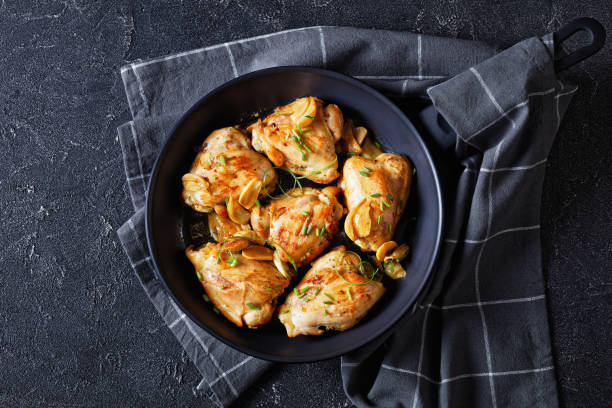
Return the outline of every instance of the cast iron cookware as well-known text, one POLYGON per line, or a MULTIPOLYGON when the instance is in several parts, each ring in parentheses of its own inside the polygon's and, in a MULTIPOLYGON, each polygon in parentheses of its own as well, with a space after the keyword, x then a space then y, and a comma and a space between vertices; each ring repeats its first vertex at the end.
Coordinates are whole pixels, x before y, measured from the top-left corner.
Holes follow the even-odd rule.
MULTIPOLYGON (((355 79, 327 70, 299 67, 276 67, 246 74, 224 84, 201 99, 184 115, 170 135, 157 160, 149 184, 146 208, 146 233, 156 272, 173 299, 183 312, 206 331, 227 344, 250 355, 272 361, 289 362, 310 362, 339 356, 370 342, 387 331, 410 309, 431 273, 441 240, 442 228, 442 196, 436 169, 426 146, 414 126, 396 106, 377 91, 355 79), (198 281, 193 267, 184 254, 185 247, 192 243, 202 243, 202 230, 206 229, 205 216, 198 215, 183 203, 181 197, 181 176, 188 171, 198 148, 212 130, 245 122, 244 114, 269 110, 304 96, 317 96, 327 103, 337 103, 345 116, 366 127, 386 151, 406 155, 416 168, 408 205, 394 235, 396 242, 407 242, 411 247, 411 256, 402 262, 407 276, 399 280, 383 279, 388 291, 356 326, 344 332, 331 331, 321 336, 300 336, 290 339, 276 316, 266 325, 258 329, 239 328, 223 317, 214 313, 211 306, 202 300, 203 289, 198 281)), ((351 247, 351 243, 342 232, 329 248, 341 243, 351 247)), ((295 277, 286 292, 300 281, 295 277)), ((300 276, 308 267, 300 269, 300 276)))

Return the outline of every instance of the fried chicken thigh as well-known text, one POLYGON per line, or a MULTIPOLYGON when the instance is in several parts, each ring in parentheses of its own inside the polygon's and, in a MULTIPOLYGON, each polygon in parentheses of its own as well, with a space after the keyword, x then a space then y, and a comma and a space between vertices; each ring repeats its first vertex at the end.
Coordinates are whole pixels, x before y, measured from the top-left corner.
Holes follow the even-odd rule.
MULTIPOLYGON (((253 229, 261 238, 268 239, 284 248, 298 266, 309 263, 321 253, 328 245, 333 236, 339 231, 339 220, 343 214, 343 208, 335 196, 340 193, 338 187, 327 187, 321 190, 306 187, 301 190, 297 189, 289 190, 287 194, 294 197, 279 196, 260 208, 254 208, 251 214, 251 222, 253 229)), ((290 259, 284 251, 277 249, 277 254, 281 261, 289 263, 290 259)))
MULTIPOLYGON (((344 246, 339 246, 315 261, 300 283, 296 287, 287 297, 284 304, 279 308, 279 320, 285 325, 288 337, 295 337, 300 334, 307 335, 321 335, 326 329, 343 331, 352 327, 362 318, 384 293, 385 289, 381 282, 364 277, 360 272, 360 258, 353 253, 346 251, 344 246)), ((368 268, 366 273, 372 272, 368 268)))
POLYGON ((305 97, 297 100, 287 105, 279 107, 271 114, 264 119, 250 125, 248 129, 252 134, 252 141, 254 149, 265 154, 277 166, 285 166, 298 175, 303 175, 315 182, 324 184, 329 183, 339 176, 337 169, 338 165, 335 150, 335 143, 340 140, 344 123, 341 111, 337 106, 332 104, 325 106, 320 99, 313 97, 305 97))
POLYGON ((270 162, 263 156, 251 149, 248 137, 233 127, 228 127, 213 131, 205 140, 191 167, 189 172, 182 177, 183 188, 182 197, 187 205, 200 212, 210 212, 215 205, 223 204, 226 199, 232 198, 237 200, 244 188, 254 179, 263 181, 265 176, 265 183, 259 191, 259 196, 263 196, 266 191, 270 193, 274 190, 276 181, 276 174, 270 162))
POLYGON ((384 243, 391 240, 398 221, 405 207, 409 194, 412 176, 410 163, 405 157, 395 154, 383 153, 373 160, 360 156, 354 156, 348 159, 343 166, 342 177, 338 185, 343 191, 346 205, 349 211, 345 221, 344 228, 347 236, 364 251, 376 251, 384 243))
POLYGON ((240 254, 235 253, 230 256, 224 249, 219 263, 218 258, 221 245, 209 243, 197 250, 190 246, 185 251, 188 258, 194 266, 199 279, 213 305, 227 318, 239 327, 245 325, 250 328, 256 328, 268 322, 272 316, 278 297, 289 284, 289 280, 282 275, 271 263, 247 259, 240 254))

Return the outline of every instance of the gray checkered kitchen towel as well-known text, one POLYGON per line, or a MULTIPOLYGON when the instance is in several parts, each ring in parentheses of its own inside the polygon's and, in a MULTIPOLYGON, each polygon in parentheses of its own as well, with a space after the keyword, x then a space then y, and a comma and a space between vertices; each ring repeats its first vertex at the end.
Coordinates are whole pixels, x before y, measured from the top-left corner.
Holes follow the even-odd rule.
POLYGON ((135 214, 117 231, 128 257, 148 296, 204 377, 198 387, 218 406, 228 405, 269 367, 269 363, 244 355, 214 339, 186 317, 167 295, 154 273, 144 234, 144 204, 149 174, 161 146, 177 119, 197 100, 223 82, 251 71, 277 65, 315 66, 339 71, 363 80, 389 94, 399 96, 428 96, 457 133, 453 158, 463 170, 457 175, 454 196, 448 198, 446 237, 429 292, 392 335, 342 358, 342 372, 345 389, 350 399, 358 406, 436 406, 453 407, 476 406, 558 406, 540 260, 539 218, 540 196, 547 155, 572 93, 576 90, 558 80, 553 69, 553 37, 530 38, 497 55, 495 49, 479 43, 409 33, 325 26, 297 29, 251 38, 131 64, 121 71, 133 120, 118 128, 127 178, 135 214))

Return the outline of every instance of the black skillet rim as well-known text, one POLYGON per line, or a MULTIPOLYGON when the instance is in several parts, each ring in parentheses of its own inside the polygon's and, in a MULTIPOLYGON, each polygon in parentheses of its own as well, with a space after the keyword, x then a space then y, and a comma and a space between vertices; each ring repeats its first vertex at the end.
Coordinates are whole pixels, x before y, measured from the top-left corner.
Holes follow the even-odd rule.
POLYGON ((285 363, 302 363, 322 361, 343 355, 370 343, 386 334, 401 322, 415 302, 430 278, 436 261, 438 257, 442 238, 444 216, 443 209, 443 198, 439 176, 435 163, 423 139, 412 123, 398 107, 379 91, 354 78, 337 72, 319 68, 296 66, 279 66, 255 71, 242 75, 224 83, 214 89, 200 99, 177 121, 163 145, 155 161, 147 189, 146 202, 145 227, 146 237, 155 273, 166 291, 183 313, 209 334, 231 347, 248 355, 269 361, 285 363), (411 300, 406 304, 401 312, 382 324, 383 328, 362 339, 358 342, 352 343, 342 352, 335 351, 318 355, 312 358, 305 358, 301 357, 296 359, 260 352, 235 344, 218 334, 198 319, 186 308, 182 304, 170 289, 159 269, 152 239, 152 211, 153 201, 151 192, 155 190, 160 163, 166 152, 167 146, 185 120, 191 116, 199 107, 222 91, 233 86, 238 83, 271 73, 285 73, 287 72, 305 72, 329 77, 346 82, 363 90, 378 99, 398 116, 417 138, 432 171, 435 184, 435 189, 438 196, 437 204, 439 213, 434 252, 426 271, 425 276, 411 300))

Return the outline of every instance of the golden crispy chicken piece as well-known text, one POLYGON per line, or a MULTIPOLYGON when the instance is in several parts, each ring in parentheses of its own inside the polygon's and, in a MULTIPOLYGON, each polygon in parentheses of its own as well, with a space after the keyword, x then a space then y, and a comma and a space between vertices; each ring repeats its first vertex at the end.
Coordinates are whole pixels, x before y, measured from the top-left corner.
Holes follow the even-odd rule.
POLYGON ((286 166, 296 174, 303 175, 315 182, 324 184, 329 183, 339 176, 337 169, 338 165, 335 150, 335 143, 340 140, 344 123, 341 111, 336 105, 331 105, 324 106, 320 99, 313 97, 305 97, 297 100, 287 105, 279 107, 271 114, 264 119, 250 125, 248 129, 252 134, 252 141, 254 149, 260 152, 264 152, 276 166, 286 166))
POLYGON ((209 243, 197 250, 190 246, 185 251, 188 258, 194 266, 199 279, 213 305, 227 318, 241 328, 245 324, 250 328, 255 328, 267 323, 270 319, 276 306, 277 299, 288 285, 289 280, 282 275, 271 263, 243 258, 241 254, 235 253, 231 256, 224 250, 218 263, 220 245, 209 243))
MULTIPOLYGON (((386 290, 381 282, 364 277, 360 272, 360 258, 354 253, 346 252, 344 246, 339 246, 315 261, 312 267, 297 286, 287 297, 284 303, 279 309, 279 319, 285 326, 289 337, 294 337, 301 334, 308 335, 319 335, 323 333, 324 329, 344 331, 354 326, 378 300, 386 290)), ((372 274, 371 268, 365 267, 366 274, 372 274)))
MULTIPOLYGON (((343 208, 336 198, 340 191, 337 187, 332 186, 320 189, 304 187, 300 195, 300 189, 293 189, 287 192, 293 198, 282 195, 274 198, 267 205, 260 208, 254 208, 251 214, 251 223, 255 232, 262 238, 268 239, 284 248, 298 266, 309 263, 319 255, 328 245, 333 236, 339 231, 339 220, 343 214, 343 208)), ((281 261, 289 263, 290 259, 284 251, 277 249, 277 254, 281 261)))
POLYGON ((412 171, 409 161, 401 155, 384 153, 372 160, 361 156, 353 156, 346 161, 343 168, 342 177, 338 184, 344 194, 346 205, 349 211, 345 221, 344 228, 347 236, 359 246, 363 251, 375 251, 384 243, 391 240, 397 223, 403 211, 407 201, 411 185, 412 171))
POLYGON ((259 196, 264 195, 266 191, 270 193, 274 190, 276 181, 276 174, 270 162, 263 156, 251 149, 249 138, 233 127, 228 127, 213 131, 205 140, 191 167, 189 172, 182 177, 183 188, 182 195, 184 202, 198 212, 210 212, 215 205, 224 204, 225 200, 232 198, 237 201, 244 188, 254 179, 263 180, 266 172, 265 185, 260 188, 259 196))

